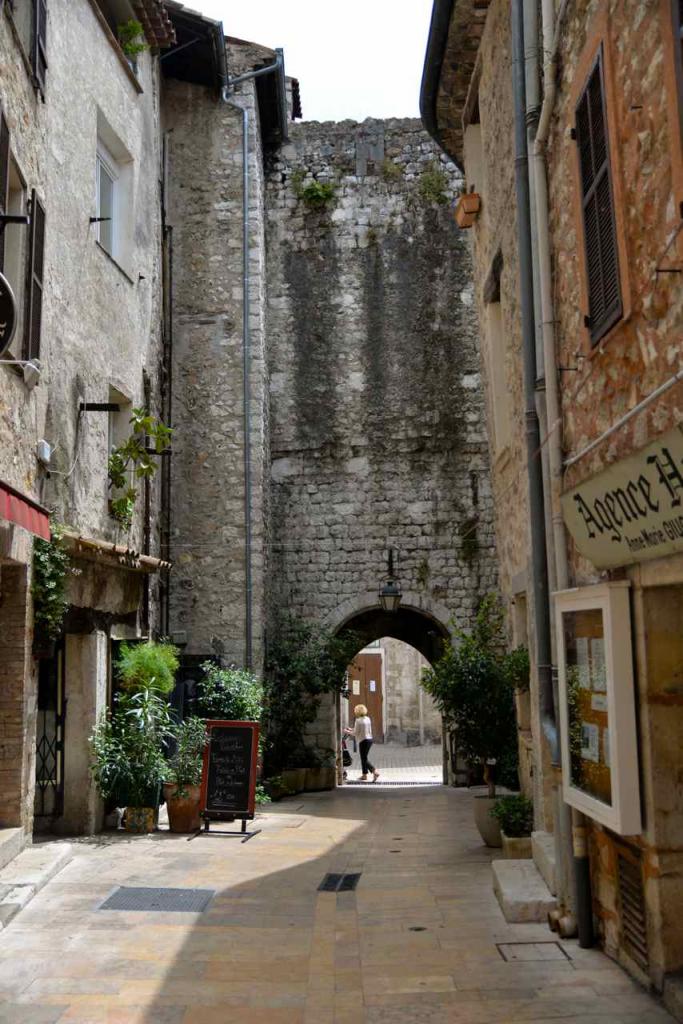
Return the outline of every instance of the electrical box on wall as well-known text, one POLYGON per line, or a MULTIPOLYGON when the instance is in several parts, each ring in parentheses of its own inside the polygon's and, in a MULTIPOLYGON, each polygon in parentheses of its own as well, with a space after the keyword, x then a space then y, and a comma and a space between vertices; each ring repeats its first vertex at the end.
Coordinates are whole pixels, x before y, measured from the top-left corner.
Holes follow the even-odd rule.
POLYGON ((560 715, 564 799, 568 804, 621 835, 640 834, 641 822, 633 662, 630 619, 629 582, 621 581, 560 592, 554 595, 558 638, 560 715))

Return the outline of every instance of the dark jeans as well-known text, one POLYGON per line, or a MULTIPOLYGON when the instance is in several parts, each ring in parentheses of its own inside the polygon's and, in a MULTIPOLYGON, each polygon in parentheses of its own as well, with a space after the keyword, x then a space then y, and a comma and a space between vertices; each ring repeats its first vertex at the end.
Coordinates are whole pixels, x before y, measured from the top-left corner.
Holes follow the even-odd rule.
POLYGON ((359 751, 361 760, 362 772, 365 776, 370 772, 374 772, 374 765, 368 760, 368 755, 373 742, 372 740, 362 740, 359 744, 359 751))

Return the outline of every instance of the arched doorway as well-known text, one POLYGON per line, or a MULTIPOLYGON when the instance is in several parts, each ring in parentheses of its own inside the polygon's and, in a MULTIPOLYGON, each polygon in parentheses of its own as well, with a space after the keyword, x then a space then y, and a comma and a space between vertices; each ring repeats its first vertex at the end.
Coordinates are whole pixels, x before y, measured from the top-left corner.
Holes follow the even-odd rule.
POLYGON ((358 641, 358 653, 349 666, 347 693, 340 698, 337 707, 337 720, 340 731, 353 722, 353 706, 363 703, 368 709, 373 725, 375 761, 386 784, 431 784, 447 781, 447 752, 442 740, 443 730, 440 717, 421 687, 422 669, 439 657, 449 636, 445 621, 426 609, 404 604, 395 612, 386 612, 378 605, 351 610, 337 623, 336 632, 352 631, 358 641))

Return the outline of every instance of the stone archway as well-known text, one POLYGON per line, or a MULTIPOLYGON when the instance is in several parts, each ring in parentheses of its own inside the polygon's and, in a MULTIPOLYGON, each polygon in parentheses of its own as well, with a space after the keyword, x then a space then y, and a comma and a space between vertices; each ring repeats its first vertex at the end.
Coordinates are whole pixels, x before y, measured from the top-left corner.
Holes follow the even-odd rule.
POLYGON ((360 641, 363 645, 382 636, 392 637, 408 644, 416 649, 430 662, 436 660, 442 652, 444 642, 450 638, 449 617, 446 609, 421 595, 406 593, 397 612, 385 612, 378 603, 377 595, 371 592, 353 601, 347 602, 339 608, 334 616, 329 616, 326 623, 336 633, 347 630, 357 633, 360 641))

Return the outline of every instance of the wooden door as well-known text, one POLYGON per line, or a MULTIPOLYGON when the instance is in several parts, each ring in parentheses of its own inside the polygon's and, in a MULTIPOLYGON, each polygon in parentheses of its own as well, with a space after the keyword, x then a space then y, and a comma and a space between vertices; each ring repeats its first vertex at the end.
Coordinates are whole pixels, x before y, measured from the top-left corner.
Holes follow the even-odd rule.
POLYGON ((350 724, 353 724, 353 708, 358 704, 364 704, 368 709, 368 713, 371 719, 374 742, 384 743, 383 724, 382 660, 381 654, 366 653, 357 655, 349 667, 349 696, 350 724))

